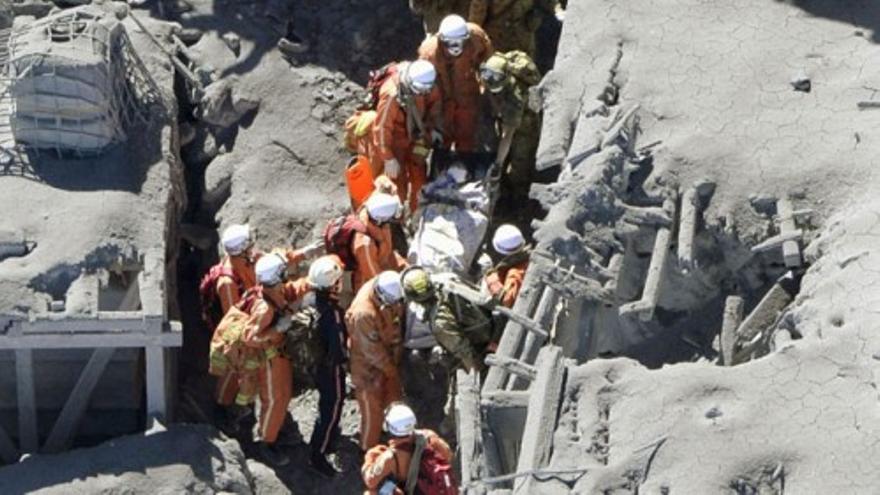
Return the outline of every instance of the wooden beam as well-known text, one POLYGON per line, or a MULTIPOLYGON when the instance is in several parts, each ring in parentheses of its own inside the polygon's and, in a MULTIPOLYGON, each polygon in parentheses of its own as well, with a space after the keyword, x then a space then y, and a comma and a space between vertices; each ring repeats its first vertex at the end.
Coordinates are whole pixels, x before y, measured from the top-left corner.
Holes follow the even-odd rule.
POLYGON ((695 267, 695 258, 694 245, 699 215, 699 203, 700 199, 698 193, 697 188, 694 186, 685 191, 682 197, 681 203, 677 250, 677 255, 679 268, 683 273, 687 273, 695 267))
MULTIPOLYGON (((540 296, 543 292, 543 288, 534 269, 530 267, 525 276, 520 294, 513 307, 513 311, 523 315, 529 315, 537 304, 540 296)), ((511 320, 506 324, 496 352, 500 356, 514 357, 521 345, 526 330, 518 323, 511 320)), ((490 391, 503 389, 509 373, 501 367, 491 367, 488 372, 482 388, 483 393, 490 391)))
POLYGON ((732 363, 736 340, 736 332, 742 321, 744 314, 744 301, 742 297, 736 296, 727 296, 725 303, 722 327, 720 337, 720 346, 721 364, 729 367, 732 363))
POLYGON ((799 229, 795 229, 795 230, 782 233, 767 239, 751 248, 751 252, 756 253, 772 250, 785 245, 786 242, 797 241, 801 239, 803 235, 803 231, 799 229))
POLYGON ((17 390, 17 397, 19 432, 19 441, 22 452, 35 453, 39 446, 36 403, 33 368, 33 355, 31 349, 18 349, 15 351, 17 390))
MULTIPOLYGON (((791 234, 797 231, 793 206, 789 198, 781 198, 777 203, 778 220, 781 234, 791 234)), ((789 268, 799 268, 802 264, 802 259, 799 241, 793 240, 789 240, 782 243, 783 258, 786 266, 789 268)))
POLYGON ((481 418, 479 399, 479 373, 458 370, 456 380, 457 392, 455 400, 457 433, 457 438, 460 455, 462 479, 462 485, 466 485, 481 477, 481 418))
MULTIPOLYGON (((566 370, 561 348, 557 346, 548 346, 540 350, 537 361, 538 375, 532 387, 516 472, 523 472, 543 468, 549 465, 553 442, 553 434, 556 428, 564 385, 566 370)), ((514 494, 537 493, 531 476, 514 482, 514 494)))
POLYGON ((14 337, 6 335, 0 335, 0 350, 17 349, 46 349, 118 347, 122 348, 165 347, 180 347, 182 343, 182 335, 178 332, 164 332, 160 334, 128 333, 113 334, 109 333, 51 334, 25 335, 14 337))
POLYGON ((530 381, 535 380, 536 369, 532 366, 516 359, 495 354, 488 354, 485 359, 485 364, 489 366, 498 366, 503 368, 510 373, 524 378, 530 381))
MULTIPOLYGON (((549 286, 545 286, 541 297, 538 306, 535 311, 535 320, 537 324, 545 328, 552 328, 556 315, 556 307, 559 300, 559 293, 549 286)), ((530 332, 525 336, 522 349, 517 357, 521 361, 527 363, 535 362, 539 351, 549 339, 549 335, 547 336, 536 334, 530 332)), ((516 375, 511 375, 506 390, 520 390, 527 389, 531 385, 530 381, 516 375)))
POLYGON ((145 329, 144 316, 139 312, 100 312, 97 316, 82 318, 72 317, 38 319, 33 321, 21 321, 22 333, 29 334, 52 333, 101 332, 112 332, 116 333, 134 331, 141 331, 145 329))
POLYGON ((531 392, 523 390, 524 391, 495 391, 480 395, 480 402, 481 406, 487 408, 527 408, 531 392))
POLYGON ((17 462, 19 458, 19 454, 17 449, 11 439, 3 428, 0 426, 0 461, 9 464, 17 462))
POLYGON ((778 280, 741 324, 736 332, 737 344, 730 364, 735 365, 747 361, 756 349, 758 343, 769 340, 769 336, 764 333, 769 332, 781 313, 794 299, 799 290, 800 278, 789 271, 778 280))
POLYGON ((168 408, 167 393, 168 391, 165 349, 158 347, 146 347, 145 353, 146 394, 147 408, 147 419, 157 419, 163 422, 167 421, 169 412, 168 408))
POLYGON ((43 447, 44 452, 55 453, 70 448, 77 429, 87 408, 93 392, 103 373, 115 352, 115 348, 100 348, 94 350, 65 403, 43 447))

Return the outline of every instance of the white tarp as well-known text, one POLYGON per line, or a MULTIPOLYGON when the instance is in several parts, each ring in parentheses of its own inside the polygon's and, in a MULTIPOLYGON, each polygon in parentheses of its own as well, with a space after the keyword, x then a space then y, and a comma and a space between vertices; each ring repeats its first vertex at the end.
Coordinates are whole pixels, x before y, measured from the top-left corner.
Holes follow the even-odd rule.
MULTIPOLYGON (((487 230, 489 197, 485 184, 480 181, 458 184, 449 174, 443 174, 424 188, 420 202, 421 206, 416 216, 417 229, 410 245, 408 259, 411 264, 423 266, 428 272, 435 274, 451 272, 469 281, 471 268, 478 254, 487 230)), ((408 308, 407 321, 406 346, 410 348, 427 348, 436 345, 427 325, 418 320, 412 308, 408 308)))

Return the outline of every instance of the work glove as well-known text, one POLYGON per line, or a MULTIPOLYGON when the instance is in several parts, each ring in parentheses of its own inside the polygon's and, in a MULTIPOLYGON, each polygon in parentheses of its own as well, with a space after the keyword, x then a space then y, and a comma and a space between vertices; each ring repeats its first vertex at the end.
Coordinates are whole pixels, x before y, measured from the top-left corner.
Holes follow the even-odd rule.
POLYGON ((384 171, 385 175, 391 179, 397 179, 399 175, 401 170, 399 162, 393 158, 384 162, 384 171))
POLYGON ((566 11, 560 6, 562 5, 557 5, 555 9, 554 14, 556 18, 560 23, 564 22, 566 11))
POLYGON ((319 255, 323 253, 325 249, 324 243, 323 239, 319 239, 301 248, 300 251, 305 258, 311 258, 319 255))

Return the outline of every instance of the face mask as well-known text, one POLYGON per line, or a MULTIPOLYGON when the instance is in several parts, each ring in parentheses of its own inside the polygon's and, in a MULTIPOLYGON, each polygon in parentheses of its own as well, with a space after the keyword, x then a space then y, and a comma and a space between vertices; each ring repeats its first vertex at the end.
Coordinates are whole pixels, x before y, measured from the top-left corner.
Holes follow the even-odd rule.
POLYGON ((453 57, 459 57, 463 52, 465 40, 450 40, 443 42, 445 48, 448 54, 453 57))

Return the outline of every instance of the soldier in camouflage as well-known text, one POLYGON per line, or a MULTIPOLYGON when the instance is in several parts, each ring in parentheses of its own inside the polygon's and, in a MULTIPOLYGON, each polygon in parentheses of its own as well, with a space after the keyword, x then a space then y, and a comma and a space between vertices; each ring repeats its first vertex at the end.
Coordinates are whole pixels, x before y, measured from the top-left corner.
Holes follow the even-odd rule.
POLYGON ((534 167, 541 125, 541 116, 529 107, 529 89, 540 82, 540 75, 532 59, 522 51, 513 51, 504 53, 496 52, 480 67, 479 77, 490 102, 496 128, 500 138, 495 161, 496 170, 500 172, 503 197, 515 202, 527 201, 528 191, 535 175, 534 167))
POLYGON ((467 19, 470 8, 471 0, 409 0, 410 9, 414 14, 422 16, 426 35, 436 34, 441 21, 445 17, 451 14, 457 14, 467 19))
POLYGON ((560 22, 564 14, 562 3, 558 0, 471 0, 467 17, 469 21, 477 24, 484 28, 492 41, 495 48, 500 51, 521 50, 534 59, 536 50, 536 43, 535 34, 541 24, 544 13, 553 13, 560 22))

